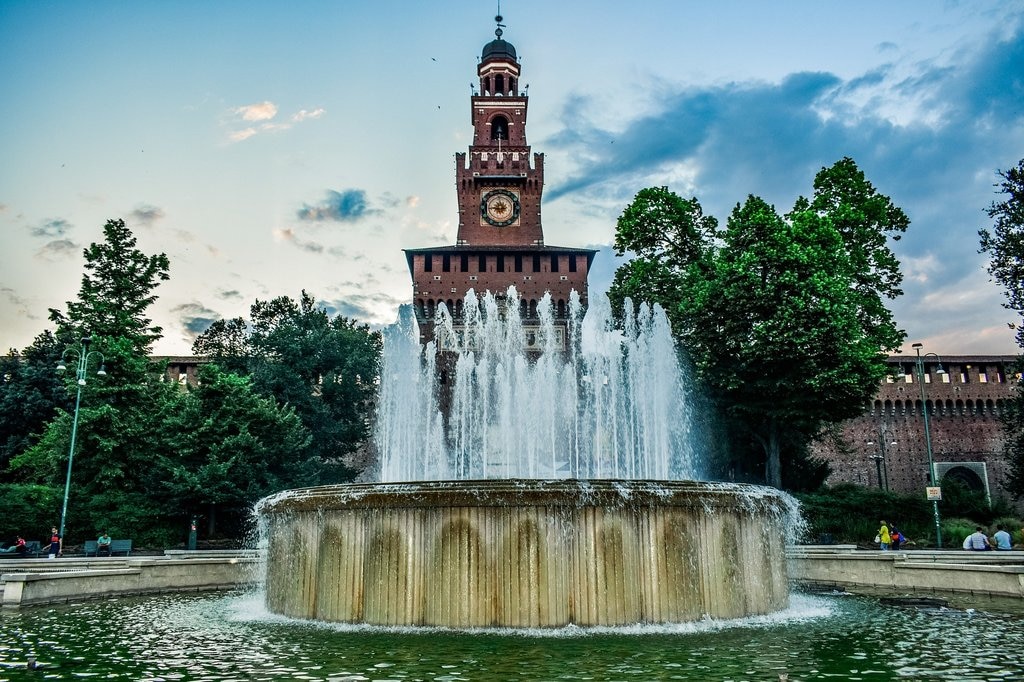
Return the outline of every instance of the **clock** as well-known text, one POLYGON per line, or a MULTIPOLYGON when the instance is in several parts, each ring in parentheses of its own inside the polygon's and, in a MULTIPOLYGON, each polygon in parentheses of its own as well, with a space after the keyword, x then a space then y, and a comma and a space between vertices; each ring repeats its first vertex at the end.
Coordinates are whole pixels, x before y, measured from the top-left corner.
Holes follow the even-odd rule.
POLYGON ((511 225, 518 221, 521 207, 518 195, 512 191, 502 188, 488 191, 482 196, 480 205, 482 220, 495 227, 503 227, 511 225))

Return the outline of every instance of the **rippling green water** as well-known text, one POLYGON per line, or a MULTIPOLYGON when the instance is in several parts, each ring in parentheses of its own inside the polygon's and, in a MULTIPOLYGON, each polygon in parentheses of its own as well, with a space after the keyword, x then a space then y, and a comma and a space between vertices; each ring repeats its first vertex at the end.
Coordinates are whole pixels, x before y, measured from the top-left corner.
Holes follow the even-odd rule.
POLYGON ((565 629, 552 632, 478 633, 329 626, 289 621, 265 614, 257 597, 239 594, 211 594, 97 601, 57 608, 39 608, 0 614, 0 680, 84 679, 161 680, 320 680, 324 681, 619 680, 777 681, 782 671, 792 680, 1024 680, 1024 604, 970 601, 975 608, 926 610, 884 607, 868 597, 794 595, 792 609, 770 618, 668 627, 636 627, 618 631, 565 629), (25 667, 29 657, 40 663, 34 671, 25 667))

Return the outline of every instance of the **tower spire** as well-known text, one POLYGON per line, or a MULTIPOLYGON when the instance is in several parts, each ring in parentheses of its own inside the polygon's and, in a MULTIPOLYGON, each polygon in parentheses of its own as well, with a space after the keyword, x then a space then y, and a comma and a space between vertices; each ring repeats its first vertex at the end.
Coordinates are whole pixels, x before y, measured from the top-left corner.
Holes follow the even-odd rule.
POLYGON ((500 40, 503 33, 502 29, 506 26, 502 23, 503 19, 500 8, 500 0, 497 0, 497 13, 495 19, 497 26, 495 32, 496 37, 500 40))

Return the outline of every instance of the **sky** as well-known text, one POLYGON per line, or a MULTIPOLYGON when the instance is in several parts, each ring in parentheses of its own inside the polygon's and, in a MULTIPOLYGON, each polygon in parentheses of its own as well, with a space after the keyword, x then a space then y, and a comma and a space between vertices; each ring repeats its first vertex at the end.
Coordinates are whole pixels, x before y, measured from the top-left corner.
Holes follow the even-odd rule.
MULTIPOLYGON (((22 349, 50 325, 47 312, 77 298, 87 245, 100 239, 107 219, 124 218, 146 254, 167 253, 171 279, 159 285, 151 316, 164 330, 155 354, 189 355, 194 337, 216 319, 246 316, 253 301, 309 292, 328 310, 377 327, 391 323, 413 291, 402 249, 453 244, 457 225, 454 153, 466 151, 472 134, 469 99, 482 46, 494 37, 496 2, 485 0, 203 1, 2 0, 0 9, 0 346, 22 349)), ((810 196, 816 172, 848 155, 912 220, 906 235, 891 245, 903 268, 905 294, 890 304, 908 341, 940 354, 1010 354, 1018 352, 1011 325, 1020 322, 986 272, 977 231, 992 224, 984 211, 998 196, 998 174, 1024 158, 1024 2, 990 1, 743 2, 504 0, 504 38, 516 47, 531 100, 526 132, 533 151, 545 153, 544 230, 547 244, 601 249, 590 278, 591 293, 605 291, 619 262, 611 249, 617 217, 641 188, 660 185, 697 200, 724 225, 732 208, 752 193, 787 213, 799 196, 810 196)))

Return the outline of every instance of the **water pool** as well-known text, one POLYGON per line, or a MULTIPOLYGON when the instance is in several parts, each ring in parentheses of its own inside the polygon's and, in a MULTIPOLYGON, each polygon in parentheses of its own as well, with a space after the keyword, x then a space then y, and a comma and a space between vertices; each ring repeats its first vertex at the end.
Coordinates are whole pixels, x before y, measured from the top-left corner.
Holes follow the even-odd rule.
POLYGON ((278 680, 341 681, 620 680, 777 681, 782 672, 791 680, 901 680, 1000 681, 1024 679, 1024 603, 961 597, 950 609, 922 609, 880 606, 875 597, 793 594, 789 610, 768 617, 670 626, 583 630, 574 627, 545 631, 441 631, 326 625, 290 620, 267 614, 259 594, 215 593, 115 599, 0 613, 0 680, 76 680, 92 678, 134 680, 278 680), (27 669, 28 659, 39 661, 36 670, 27 669))

